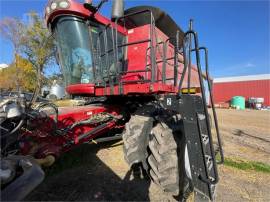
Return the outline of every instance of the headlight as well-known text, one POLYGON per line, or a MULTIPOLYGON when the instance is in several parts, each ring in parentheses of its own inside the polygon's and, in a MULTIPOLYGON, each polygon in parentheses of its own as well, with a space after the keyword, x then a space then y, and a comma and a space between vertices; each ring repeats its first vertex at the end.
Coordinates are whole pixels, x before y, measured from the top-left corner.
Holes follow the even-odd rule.
POLYGON ((62 8, 68 8, 69 4, 67 1, 62 1, 59 3, 59 7, 62 8))
POLYGON ((51 4, 51 9, 54 10, 57 8, 57 4, 58 3, 54 2, 51 4))
POLYGON ((48 6, 46 9, 47 14, 51 13, 50 12, 60 8, 65 9, 69 7, 70 5, 68 1, 63 0, 59 2, 52 2, 49 8, 48 6))

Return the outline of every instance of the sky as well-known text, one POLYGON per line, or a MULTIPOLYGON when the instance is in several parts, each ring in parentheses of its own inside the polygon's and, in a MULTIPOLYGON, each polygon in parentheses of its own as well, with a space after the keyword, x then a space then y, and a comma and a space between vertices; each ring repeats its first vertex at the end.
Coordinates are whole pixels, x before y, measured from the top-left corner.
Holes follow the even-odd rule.
MULTIPOLYGON (((138 0, 127 0, 125 3, 125 8, 141 5, 149 5, 158 7, 168 13, 185 32, 188 28, 188 22, 191 17, 194 21, 194 30, 198 32, 200 45, 208 47, 209 51, 209 63, 210 73, 212 77, 240 76, 244 75, 263 74, 270 73, 270 1, 245 1, 241 0, 237 1, 191 1, 171 0, 173 1, 159 0, 146 1, 138 0)), ((35 11, 42 14, 47 1, 43 0, 0 0, 0 20, 6 17, 16 17, 25 20, 29 11, 35 11)), ((9 64, 12 60, 12 45, 0 36, 0 64, 4 63, 9 64)), ((106 16, 110 18, 111 2, 105 4, 101 11, 106 16)))

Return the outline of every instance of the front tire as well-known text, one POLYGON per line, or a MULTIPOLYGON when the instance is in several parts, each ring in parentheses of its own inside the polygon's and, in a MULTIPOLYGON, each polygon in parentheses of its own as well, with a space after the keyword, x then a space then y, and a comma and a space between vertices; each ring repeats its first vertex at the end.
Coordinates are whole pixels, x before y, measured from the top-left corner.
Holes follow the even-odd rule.
POLYGON ((149 135, 153 125, 153 119, 150 117, 135 115, 133 115, 125 126, 125 130, 123 134, 123 139, 124 143, 123 147, 124 153, 124 157, 128 164, 131 166, 136 163, 142 162, 145 166, 147 154, 146 150, 148 143, 149 139, 149 135))
POLYGON ((185 199, 188 197, 190 190, 190 184, 186 175, 184 158, 185 154, 185 140, 182 132, 181 121, 179 120, 173 120, 169 118, 155 121, 150 117, 134 115, 126 125, 126 129, 123 134, 124 147, 123 145, 125 159, 129 164, 131 166, 136 163, 142 162, 144 168, 154 183, 158 185, 166 192, 178 198, 185 199), (153 128, 153 121, 156 125, 153 128))
POLYGON ((169 192, 175 195, 179 195, 179 170, 177 150, 177 145, 174 139, 173 133, 171 129, 164 123, 158 123, 152 130, 150 135, 149 144, 149 148, 150 154, 147 159, 149 166, 149 173, 151 177, 154 182, 162 187, 165 192, 169 192))
POLYGON ((186 173, 185 164, 185 153, 186 145, 182 125, 181 118, 177 115, 168 116, 160 118, 156 124, 151 131, 149 141, 148 152, 148 156, 147 160, 149 167, 148 172, 154 183, 160 186, 165 192, 170 194, 174 196, 179 200, 186 200, 192 191, 192 185, 186 173))

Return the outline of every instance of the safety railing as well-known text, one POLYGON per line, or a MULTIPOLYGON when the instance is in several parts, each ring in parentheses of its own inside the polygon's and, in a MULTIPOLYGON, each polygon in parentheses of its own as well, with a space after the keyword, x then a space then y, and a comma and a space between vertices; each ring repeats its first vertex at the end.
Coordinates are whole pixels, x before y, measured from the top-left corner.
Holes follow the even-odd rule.
MULTIPOLYGON (((134 83, 138 82, 142 83, 151 83, 160 82, 160 81, 164 84, 169 80, 173 80, 174 86, 177 86, 178 76, 178 63, 182 62, 178 59, 179 51, 177 51, 179 48, 179 31, 174 40, 176 41, 174 49, 174 54, 171 58, 167 56, 167 50, 169 43, 172 38, 170 38, 165 41, 157 42, 157 39, 155 27, 155 20, 153 14, 150 10, 145 10, 141 11, 128 14, 116 19, 114 27, 110 24, 105 27, 98 35, 103 37, 104 43, 104 52, 99 54, 99 60, 98 62, 101 68, 102 64, 101 58, 105 58, 105 68, 99 71, 103 79, 102 83, 98 83, 99 86, 103 86, 105 87, 109 85, 112 89, 115 85, 119 85, 121 94, 123 84, 128 83, 134 83), (125 21, 130 17, 137 15, 146 14, 144 13, 149 13, 149 26, 150 24, 149 33, 149 38, 128 43, 118 43, 118 34, 117 27, 120 23, 125 24, 125 21), (123 70, 122 65, 124 64, 119 64, 119 48, 126 48, 132 45, 141 44, 143 43, 148 43, 150 44, 146 51, 146 65, 140 70, 123 70), (125 81, 121 79, 123 75, 129 73, 150 73, 150 79, 147 75, 141 80, 125 81), (167 78, 166 69, 170 61, 173 61, 174 73, 173 78, 167 78), (110 53, 111 55, 113 51, 115 72, 113 74, 110 70, 109 61, 108 63, 110 53), (108 34, 112 34, 112 48, 108 47, 107 38, 108 34), (162 71, 161 79, 158 79, 158 65, 162 62, 162 71), (157 61, 157 51, 162 44, 162 54, 160 54, 161 58, 157 61), (110 33, 108 33, 108 28, 110 28, 110 33), (148 63, 148 58, 150 58, 150 63, 148 63), (150 49, 150 55, 148 53, 150 49), (104 76, 104 70, 106 73, 104 76)), ((98 41, 100 47, 100 38, 98 41)))

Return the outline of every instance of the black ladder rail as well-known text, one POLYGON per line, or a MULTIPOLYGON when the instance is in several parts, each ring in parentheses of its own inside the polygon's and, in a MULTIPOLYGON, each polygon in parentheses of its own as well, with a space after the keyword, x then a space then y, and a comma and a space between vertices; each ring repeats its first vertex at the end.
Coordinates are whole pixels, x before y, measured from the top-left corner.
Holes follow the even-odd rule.
MULTIPOLYGON (((191 76, 191 60, 192 60, 191 56, 192 42, 192 37, 190 33, 188 36, 188 40, 189 40, 188 42, 189 46, 188 51, 189 49, 188 54, 188 84, 187 88, 188 90, 188 94, 190 94, 190 90, 191 76)), ((193 20, 191 19, 189 23, 189 30, 193 30, 193 20)))
POLYGON ((93 41, 91 35, 91 29, 89 20, 87 20, 86 23, 88 27, 89 34, 90 44, 91 50, 93 50, 90 54, 91 54, 92 61, 93 73, 94 82, 96 82, 96 61, 94 53, 94 49, 93 41))
POLYGON ((100 35, 102 34, 98 33, 97 42, 97 58, 98 62, 97 62, 99 67, 96 72, 96 77, 97 75, 100 76, 101 80, 99 85, 104 85, 104 81, 102 79, 103 66, 102 64, 101 49, 100 35))
MULTIPOLYGON (((194 47, 196 58, 197 66, 199 79, 201 90, 203 106, 206 118, 206 123, 208 134, 210 144, 210 152, 212 157, 215 157, 211 132, 209 120, 209 115, 207 109, 205 92, 202 75, 201 65, 200 61, 199 46, 197 33, 192 30, 190 30, 186 32, 183 41, 184 39, 184 43, 187 36, 193 35, 194 43, 195 49, 194 47)), ((210 178, 206 179, 204 177, 200 176, 201 180, 209 184, 214 185, 218 183, 219 179, 216 160, 217 159, 213 158, 213 163, 214 175, 215 175, 213 180, 209 179, 210 178)), ((186 71, 188 66, 186 62, 185 58, 184 59, 184 64, 185 64, 182 77, 179 83, 179 99, 181 96, 181 88, 185 74, 186 71)), ((186 54, 185 44, 183 47, 184 57, 187 55, 186 54)))
MULTIPOLYGON (((179 82, 178 89, 178 98, 180 98, 182 93, 181 89, 182 89, 183 82, 186 74, 186 69, 187 71, 188 66, 186 58, 186 49, 185 45, 186 46, 185 40, 186 38, 185 39, 186 34, 183 39, 183 54, 184 62, 184 66, 181 77, 179 82)), ((178 49, 177 51, 179 51, 178 49)))
MULTIPOLYGON (((156 71, 156 59, 154 43, 154 34, 155 20, 152 11, 148 9, 128 14, 121 16, 123 17, 116 18, 115 23, 115 29, 117 30, 118 25, 120 20, 123 19, 127 18, 134 15, 138 15, 144 13, 149 13, 150 21, 149 19, 150 28, 149 32, 150 38, 149 40, 150 44, 150 50, 151 68, 151 83, 152 85, 155 81, 156 71)), ((116 47, 115 45, 116 51, 116 61, 118 58, 118 43, 117 39, 118 35, 118 32, 116 32, 116 47)), ((122 82, 121 81, 119 85, 122 86, 122 82)))
POLYGON ((163 50, 162 61, 162 83, 165 84, 166 82, 166 74, 167 58, 167 42, 163 42, 163 48, 162 52, 163 50))
MULTIPOLYGON (((181 95, 181 90, 186 73, 187 69, 188 71, 188 82, 187 84, 188 94, 190 94, 190 89, 191 71, 191 41, 191 34, 186 32, 184 37, 183 40, 183 50, 184 66, 184 70, 183 68, 181 79, 180 79, 178 87, 179 91, 179 98, 181 95), (189 59, 187 64, 187 62, 186 57, 187 59, 186 52, 187 52, 185 44, 185 40, 188 39, 188 43, 189 47, 188 50, 188 55, 189 59)), ((189 27, 189 31, 192 31, 193 27, 193 20, 190 20, 189 27)), ((177 51, 179 51, 178 49, 177 51)))
MULTIPOLYGON (((156 60, 156 64, 163 62, 162 63, 162 71, 161 69, 162 74, 161 78, 162 78, 161 80, 164 85, 166 81, 166 72, 167 56, 167 44, 168 40, 167 39, 164 43, 164 41, 158 42, 156 42, 156 50, 158 50, 158 52, 161 58, 162 58, 161 61, 156 60), (160 50, 159 45, 162 45, 162 53, 160 50)), ((156 76, 158 76, 158 71, 156 72, 156 76)), ((154 54, 157 56, 157 53, 154 54)), ((158 81, 158 78, 155 80, 158 81)), ((156 68, 158 69, 158 67, 156 68)))
POLYGON ((213 115, 214 119, 214 121, 217 137, 219 149, 221 160, 217 163, 222 164, 224 163, 224 157, 223 148, 221 142, 221 138, 220 136, 218 123, 217 118, 216 112, 213 100, 212 89, 210 84, 209 71, 208 54, 208 49, 205 47, 201 47, 198 49, 204 51, 205 61, 205 66, 206 78, 208 86, 210 100, 212 108, 213 115))
POLYGON ((176 35, 175 44, 175 48, 174 53, 175 51, 174 58, 174 86, 177 86, 178 74, 178 58, 179 42, 179 30, 177 30, 176 35))
MULTIPOLYGON (((223 164, 224 162, 224 155, 223 148, 221 142, 221 138, 220 136, 218 124, 216 112, 214 105, 212 91, 210 82, 209 73, 208 56, 208 49, 205 47, 200 47, 199 50, 203 50, 205 55, 205 66, 206 78, 209 92, 211 104, 214 118, 214 121, 217 137, 219 149, 219 153, 221 158, 221 160, 216 163, 220 164, 223 164)), ((191 49, 191 53, 192 52, 196 51, 196 47, 195 49, 191 49)), ((190 68, 189 66, 188 68, 190 68)), ((209 122, 210 124, 210 121, 209 122)))
POLYGON ((110 93, 112 96, 114 89, 114 84, 111 73, 110 68, 109 56, 111 49, 108 48, 108 31, 106 30, 110 29, 111 33, 109 34, 112 34, 112 39, 114 39, 113 35, 113 31, 111 27, 111 24, 109 24, 105 26, 104 31, 104 43, 105 47, 104 51, 105 49, 106 61, 106 70, 108 81, 109 81, 110 93))

